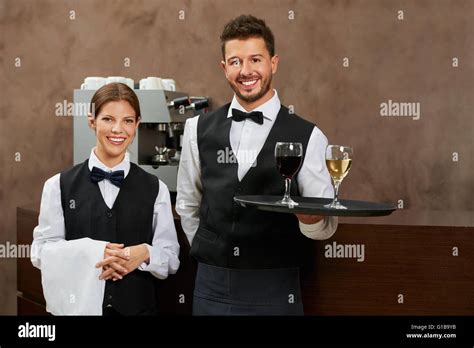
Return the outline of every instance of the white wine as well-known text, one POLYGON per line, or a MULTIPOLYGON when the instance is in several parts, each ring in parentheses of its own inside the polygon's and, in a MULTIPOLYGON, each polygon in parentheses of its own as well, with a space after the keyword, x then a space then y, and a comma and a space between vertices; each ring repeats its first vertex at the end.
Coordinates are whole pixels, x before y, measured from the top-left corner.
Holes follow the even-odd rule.
POLYGON ((352 160, 350 159, 332 160, 334 159, 326 159, 326 164, 329 172, 331 176, 334 181, 342 181, 349 171, 351 166, 352 160))

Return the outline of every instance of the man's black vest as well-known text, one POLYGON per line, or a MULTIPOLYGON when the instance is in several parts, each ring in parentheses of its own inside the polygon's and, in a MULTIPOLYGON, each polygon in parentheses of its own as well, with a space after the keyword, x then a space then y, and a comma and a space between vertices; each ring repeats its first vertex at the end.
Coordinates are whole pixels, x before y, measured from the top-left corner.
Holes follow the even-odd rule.
MULTIPOLYGON (((65 221, 66 241, 88 237, 95 240, 107 241, 115 243, 123 243, 125 247, 145 243, 152 244, 153 236, 153 215, 154 205, 159 189, 159 182, 157 177, 147 173, 132 163, 112 209, 109 209, 102 197, 98 184, 90 181, 90 172, 87 159, 84 163, 75 166, 60 175, 61 200, 65 221)), ((115 310, 124 315, 134 315, 142 313, 149 313, 156 308, 155 287, 155 277, 148 272, 137 269, 115 282, 110 280, 106 281, 104 300, 103 306, 111 305, 115 310)))
MULTIPOLYGON (((231 147, 229 137, 232 119, 226 117, 230 103, 215 112, 207 115, 201 115, 198 120, 197 136, 201 165, 201 176, 203 191, 200 213, 200 224, 192 244, 191 255, 201 262, 212 265, 229 268, 246 269, 280 268, 301 266, 310 253, 312 246, 309 239, 300 232, 297 217, 293 214, 286 214, 262 211, 249 207, 244 208, 235 203, 233 199, 235 195, 275 195, 283 197, 285 186, 283 177, 278 172, 274 155, 276 142, 301 142, 305 153, 314 125, 294 114, 290 114, 287 108, 282 106, 263 147, 257 157, 256 165, 251 167, 240 183, 237 174, 239 165, 233 161, 220 161, 219 153, 228 152, 231 147)), ((292 195, 298 195, 297 180, 292 182, 292 195)))

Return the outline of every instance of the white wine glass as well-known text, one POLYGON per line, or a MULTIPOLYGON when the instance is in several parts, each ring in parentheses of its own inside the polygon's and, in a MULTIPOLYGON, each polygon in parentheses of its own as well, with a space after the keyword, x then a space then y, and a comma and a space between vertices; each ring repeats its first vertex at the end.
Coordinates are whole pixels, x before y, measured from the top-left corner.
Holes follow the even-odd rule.
POLYGON ((325 207, 335 209, 348 209, 343 205, 342 205, 338 199, 339 188, 341 183, 345 177, 348 173, 351 167, 353 156, 353 150, 351 147, 338 145, 328 145, 326 149, 326 165, 333 182, 335 192, 333 201, 329 204, 325 205, 325 207))

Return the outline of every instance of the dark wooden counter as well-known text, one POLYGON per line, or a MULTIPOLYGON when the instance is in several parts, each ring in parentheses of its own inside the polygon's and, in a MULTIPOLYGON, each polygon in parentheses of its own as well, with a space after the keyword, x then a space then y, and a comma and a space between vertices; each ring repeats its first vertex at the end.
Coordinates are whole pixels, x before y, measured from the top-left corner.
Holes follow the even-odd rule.
MULTIPOLYGON (((439 227, 351 224, 341 223, 335 235, 329 240, 315 242, 313 268, 302 275, 302 291, 306 314, 317 315, 474 315, 474 227, 439 227), (332 246, 334 242, 345 245, 356 244, 364 245, 364 262, 359 262, 354 258, 325 258, 326 245, 332 246), (459 256, 453 256, 453 248, 457 248, 459 256)), ((159 283, 158 296, 160 314, 191 315, 193 285, 196 267, 195 261, 189 257, 189 245, 179 222, 179 218, 174 211, 178 238, 181 248, 180 257, 181 265, 178 273, 159 283)), ((18 315, 45 314, 40 272, 32 266, 29 259, 18 259, 18 290, 23 294, 18 296, 18 315)), ((37 223, 38 213, 38 203, 17 209, 18 243, 31 244, 32 232, 37 223)))

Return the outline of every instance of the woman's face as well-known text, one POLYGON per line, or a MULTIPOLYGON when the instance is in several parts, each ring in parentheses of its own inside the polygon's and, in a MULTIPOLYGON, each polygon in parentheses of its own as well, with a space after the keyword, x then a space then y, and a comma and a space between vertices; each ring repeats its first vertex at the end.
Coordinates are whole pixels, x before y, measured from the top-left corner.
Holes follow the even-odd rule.
POLYGON ((89 126, 96 131, 97 142, 96 153, 102 161, 109 162, 114 159, 121 160, 123 157, 128 146, 133 140, 139 123, 136 119, 136 115, 134 110, 128 102, 124 100, 112 101, 107 103, 102 107, 100 112, 95 119, 89 116, 89 126))

